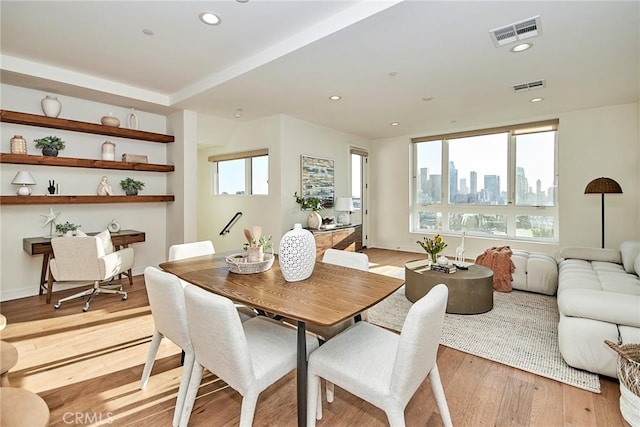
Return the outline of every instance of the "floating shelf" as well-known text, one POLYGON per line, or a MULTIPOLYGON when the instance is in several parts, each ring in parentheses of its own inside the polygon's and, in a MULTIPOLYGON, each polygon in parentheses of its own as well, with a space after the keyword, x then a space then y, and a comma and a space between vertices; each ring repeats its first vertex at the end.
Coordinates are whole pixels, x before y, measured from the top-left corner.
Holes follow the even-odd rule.
POLYGON ((66 130, 78 132, 118 137, 161 143, 170 143, 174 142, 174 136, 131 129, 105 126, 100 124, 57 118, 49 117, 26 113, 4 110, 0 110, 0 121, 9 123, 66 130))
POLYGON ((74 158, 31 155, 18 154, 0 153, 0 163, 13 164, 22 164, 46 166, 76 167, 83 168, 93 168, 123 170, 127 170, 157 172, 173 172, 175 168, 174 165, 124 162, 74 158))
POLYGON ((27 205, 50 204, 94 204, 117 203, 144 203, 167 202, 173 202, 176 198, 172 195, 146 195, 128 196, 124 195, 108 196, 86 195, 33 195, 31 196, 0 196, 0 205, 27 205))

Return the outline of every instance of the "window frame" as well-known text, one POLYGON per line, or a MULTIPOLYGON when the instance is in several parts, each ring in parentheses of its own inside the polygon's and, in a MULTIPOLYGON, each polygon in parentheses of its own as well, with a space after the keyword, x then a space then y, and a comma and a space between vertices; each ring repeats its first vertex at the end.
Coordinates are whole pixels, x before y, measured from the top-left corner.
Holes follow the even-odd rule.
POLYGON ((229 153, 209 156, 208 161, 211 165, 211 194, 214 196, 265 196, 269 195, 269 190, 268 186, 269 180, 269 149, 258 149, 254 150, 234 153, 229 153), (220 179, 219 176, 219 163, 234 160, 244 160, 244 194, 224 194, 220 193, 219 188, 220 179), (267 193, 254 194, 253 183, 253 159, 259 157, 267 157, 267 193))
POLYGON ((463 231, 469 236, 533 242, 558 244, 560 231, 558 193, 559 184, 558 161, 559 119, 543 121, 469 131, 415 138, 411 139, 410 198, 410 212, 409 225, 411 233, 424 234, 438 233, 442 234, 461 235, 463 231), (468 203, 450 203, 449 198, 449 140, 461 138, 503 133, 508 132, 507 151, 507 205, 491 205, 468 203), (517 136, 521 135, 554 131, 554 184, 553 205, 516 205, 516 144, 517 136), (418 143, 441 142, 441 201, 431 203, 418 203, 419 171, 417 154, 418 143), (468 230, 452 231, 449 225, 449 215, 457 213, 506 215, 506 234, 496 234, 468 230), (516 236, 517 217, 522 215, 533 217, 538 216, 553 217, 553 237, 538 237, 516 236), (428 212, 436 215, 441 214, 441 227, 434 229, 420 228, 420 212, 428 212))

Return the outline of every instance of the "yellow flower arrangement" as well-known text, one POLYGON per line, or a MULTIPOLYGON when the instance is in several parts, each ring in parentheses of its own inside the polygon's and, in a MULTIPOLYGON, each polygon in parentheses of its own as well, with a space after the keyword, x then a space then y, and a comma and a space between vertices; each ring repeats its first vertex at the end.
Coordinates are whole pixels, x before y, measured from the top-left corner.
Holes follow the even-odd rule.
POLYGON ((425 236, 422 241, 416 241, 427 253, 431 255, 431 259, 433 263, 437 263, 437 257, 438 253, 442 252, 447 245, 444 241, 443 237, 438 234, 433 240, 425 236))

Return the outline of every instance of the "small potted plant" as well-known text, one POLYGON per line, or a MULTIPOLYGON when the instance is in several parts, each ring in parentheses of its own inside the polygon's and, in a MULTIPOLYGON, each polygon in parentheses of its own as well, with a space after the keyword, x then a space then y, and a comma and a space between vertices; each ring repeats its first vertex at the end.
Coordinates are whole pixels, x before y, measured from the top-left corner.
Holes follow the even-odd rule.
POLYGON ((319 229, 322 224, 322 218, 318 212, 324 208, 321 199, 316 197, 310 197, 306 198, 298 196, 296 191, 294 194, 296 201, 300 206, 301 210, 312 210, 307 219, 307 224, 308 228, 315 229, 319 229))
POLYGON ((427 253, 430 255, 432 263, 437 263, 437 257, 438 253, 442 252, 447 245, 444 241, 443 237, 438 234, 432 239, 424 237, 422 241, 416 241, 425 251, 427 253))
POLYGON ((63 224, 56 224, 55 228, 57 232, 63 234, 61 235, 69 236, 73 236, 78 228, 81 226, 70 223, 68 221, 63 224))
POLYGON ((142 190, 146 184, 144 182, 135 180, 129 177, 125 179, 120 181, 121 188, 125 191, 126 195, 137 195, 139 190, 142 190))
POLYGON ((34 140, 36 149, 41 149, 44 156, 57 156, 59 151, 63 150, 65 147, 65 142, 60 138, 56 136, 49 136, 41 138, 34 140))

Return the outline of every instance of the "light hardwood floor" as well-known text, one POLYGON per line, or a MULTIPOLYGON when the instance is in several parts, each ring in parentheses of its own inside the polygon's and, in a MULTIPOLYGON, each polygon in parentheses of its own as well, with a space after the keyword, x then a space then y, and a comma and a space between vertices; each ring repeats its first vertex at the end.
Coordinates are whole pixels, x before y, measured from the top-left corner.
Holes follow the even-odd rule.
MULTIPOLYGON (((139 391, 139 382, 153 329, 153 325, 142 276, 137 276, 125 303, 117 297, 102 295, 95 299, 89 312, 81 313, 81 301, 65 303, 59 311, 45 303, 44 295, 1 303, 1 312, 7 317, 8 325, 0 334, 3 340, 13 343, 19 351, 19 362, 10 372, 11 385, 28 389, 42 396, 51 410, 51 425, 88 425, 92 424, 150 426, 171 426, 180 373, 180 350, 167 340, 163 342, 147 388, 139 391)), ((627 426, 619 412, 619 392, 617 380, 601 377, 602 394, 595 394, 442 346, 438 354, 438 363, 454 426, 627 426)), ((210 373, 202 382, 190 424, 194 426, 233 426, 238 424, 241 396, 210 373)), ((295 378, 292 372, 260 395, 255 416, 254 426, 296 426, 295 378)), ((383 412, 336 387, 336 400, 329 406, 324 402, 324 417, 318 426, 386 426, 387 422, 383 412)), ((405 413, 408 426, 442 426, 427 379, 409 403, 405 413)), ((374 272, 402 267, 406 261, 419 258, 418 254, 368 248, 369 260, 375 264, 374 272)), ((54 300, 72 291, 54 293, 54 300)))

